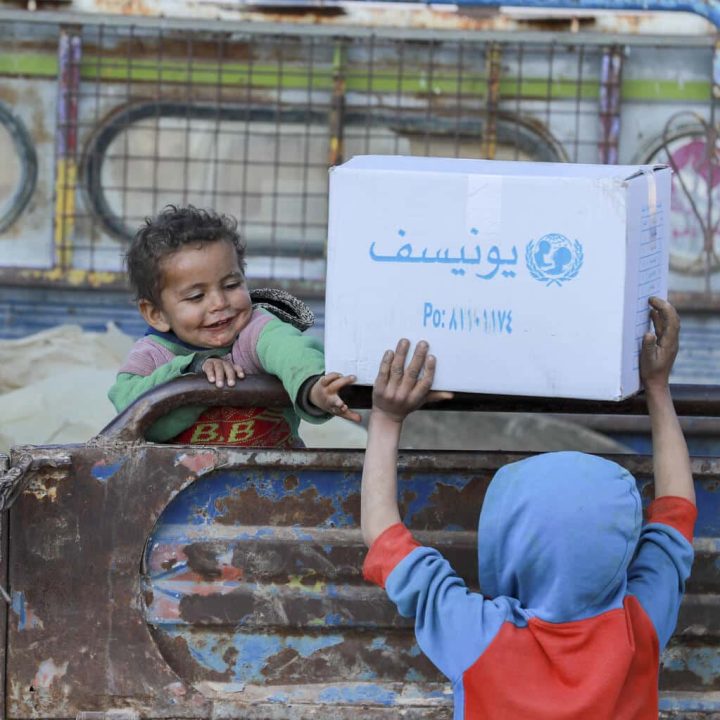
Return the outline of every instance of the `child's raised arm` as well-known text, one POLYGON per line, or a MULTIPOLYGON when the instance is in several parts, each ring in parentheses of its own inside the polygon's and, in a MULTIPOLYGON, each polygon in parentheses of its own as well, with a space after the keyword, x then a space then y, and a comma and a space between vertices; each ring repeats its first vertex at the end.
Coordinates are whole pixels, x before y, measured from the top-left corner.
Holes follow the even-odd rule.
POLYGON ((401 521, 397 501, 397 453, 403 421, 408 414, 426 402, 451 398, 453 393, 441 392, 430 392, 435 373, 435 357, 428 354, 428 344, 422 341, 418 343, 407 367, 405 365, 410 345, 409 340, 403 339, 398 342, 395 352, 388 350, 383 356, 373 390, 373 402, 369 425, 367 449, 363 469, 361 499, 361 527, 364 541, 369 548, 384 530, 401 521))
POLYGON ((640 373, 644 388, 651 424, 655 485, 655 497, 669 496, 682 497, 695 504, 695 494, 687 446, 673 404, 669 388, 669 376, 678 350, 680 322, 677 312, 671 304, 653 296, 649 301, 651 308, 651 318, 655 332, 644 335, 640 360, 640 373))

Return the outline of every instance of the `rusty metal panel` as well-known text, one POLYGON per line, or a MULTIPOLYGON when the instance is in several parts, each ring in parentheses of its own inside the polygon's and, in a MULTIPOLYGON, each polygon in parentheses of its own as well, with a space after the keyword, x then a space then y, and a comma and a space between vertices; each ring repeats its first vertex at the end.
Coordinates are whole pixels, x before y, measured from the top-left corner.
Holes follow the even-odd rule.
MULTIPOLYGON (((377 588, 367 586, 359 576, 363 551, 358 522, 362 453, 157 446, 100 438, 89 446, 17 449, 35 456, 32 480, 11 511, 10 581, 14 602, 8 633, 8 719, 65 718, 89 711, 130 708, 143 717, 212 718, 353 718, 450 718, 450 689, 415 646, 411 629, 377 588), (70 467, 58 460, 68 454, 70 467)), ((666 655, 661 680, 663 710, 672 718, 719 710, 713 696, 720 688, 720 663, 715 652, 719 637, 720 463, 711 459, 694 459, 699 511, 696 546, 698 560, 683 606, 677 634, 666 655)), ((408 453, 400 457, 400 494, 404 518, 421 539, 440 548, 471 583, 476 583, 475 530, 483 495, 495 469, 521 454, 449 453, 408 453)), ((644 502, 650 498, 651 460, 643 456, 613 457, 637 476, 644 502)))

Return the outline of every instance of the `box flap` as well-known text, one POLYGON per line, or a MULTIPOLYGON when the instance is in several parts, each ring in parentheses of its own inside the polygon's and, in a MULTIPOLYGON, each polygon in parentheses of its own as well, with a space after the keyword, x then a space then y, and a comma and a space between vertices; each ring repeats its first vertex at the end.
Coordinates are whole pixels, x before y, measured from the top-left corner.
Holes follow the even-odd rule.
POLYGON ((490 160, 428 157, 377 155, 358 155, 335 169, 340 171, 349 170, 363 170, 385 172, 439 173, 532 178, 540 177, 555 178, 617 179, 624 181, 642 174, 644 170, 658 171, 667 168, 665 165, 611 165, 490 160))
POLYGON ((651 165, 647 165, 639 166, 636 171, 631 174, 624 179, 629 180, 639 177, 647 172, 651 172, 655 173, 669 168, 668 164, 655 164, 651 165))

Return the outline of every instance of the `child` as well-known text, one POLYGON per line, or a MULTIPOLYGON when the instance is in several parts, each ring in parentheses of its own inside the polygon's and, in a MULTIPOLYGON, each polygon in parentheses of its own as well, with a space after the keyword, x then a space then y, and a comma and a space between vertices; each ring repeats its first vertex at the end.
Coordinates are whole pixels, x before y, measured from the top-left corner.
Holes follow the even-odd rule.
POLYGON ((362 487, 361 518, 363 537, 370 549, 364 565, 364 577, 384 587, 402 615, 415 618, 417 644, 453 683, 456 720, 483 718, 509 720, 657 720, 659 655, 674 631, 680 602, 693 559, 692 534, 697 513, 688 452, 669 393, 668 379, 678 347, 679 320, 673 307, 662 299, 650 299, 655 335, 648 333, 642 342, 641 369, 652 429, 656 497, 642 526, 641 502, 633 477, 620 466, 601 458, 574 452, 548 453, 508 465, 497 472, 488 489, 479 519, 478 547, 481 594, 471 593, 438 551, 418 544, 400 520, 396 497, 396 465, 398 442, 404 417, 429 399, 435 365, 426 343, 419 343, 406 369, 409 342, 403 340, 383 357, 375 385, 362 487))
POLYGON ((294 404, 292 410, 282 413, 259 409, 182 407, 160 419, 150 428, 148 439, 159 442, 170 441, 290 447, 301 445, 296 434, 300 418, 317 423, 334 415, 359 422, 360 416, 350 410, 337 393, 356 379, 335 373, 325 375, 322 344, 266 310, 253 306, 245 278, 244 244, 240 240, 235 219, 207 210, 169 206, 156 218, 146 220, 132 241, 126 257, 130 283, 136 293, 139 311, 149 326, 146 335, 135 344, 108 395, 118 411, 122 411, 147 390, 185 374, 202 373, 219 388, 253 373, 269 373, 279 377, 294 404))

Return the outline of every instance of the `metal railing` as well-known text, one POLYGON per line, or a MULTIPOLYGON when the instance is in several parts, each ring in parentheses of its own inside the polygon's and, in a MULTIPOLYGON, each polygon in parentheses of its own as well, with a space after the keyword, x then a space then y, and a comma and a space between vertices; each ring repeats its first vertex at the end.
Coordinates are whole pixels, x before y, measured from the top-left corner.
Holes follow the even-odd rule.
MULTIPOLYGON (((250 276, 320 296, 323 290, 328 168, 356 154, 410 154, 557 161, 621 163, 669 162, 675 170, 671 287, 682 304, 707 308, 717 304, 719 259, 715 248, 720 178, 717 163, 715 59, 715 35, 657 36, 572 33, 378 29, 280 24, 199 22, 3 11, 0 26, 0 110, 6 104, 38 159, 34 188, 6 201, 7 228, 0 234, 0 282, 122 287, 121 255, 127 241, 142 219, 169 203, 211 206, 237 216, 249 246, 250 276)), ((674 3, 672 9, 691 10, 715 21, 716 3, 674 3)), ((669 2, 641 3, 644 9, 669 9, 669 2)), ((555 8, 563 3, 523 3, 555 8)), ((627 10, 639 4, 620 3, 627 10)))

